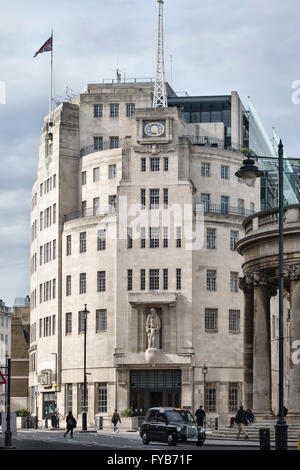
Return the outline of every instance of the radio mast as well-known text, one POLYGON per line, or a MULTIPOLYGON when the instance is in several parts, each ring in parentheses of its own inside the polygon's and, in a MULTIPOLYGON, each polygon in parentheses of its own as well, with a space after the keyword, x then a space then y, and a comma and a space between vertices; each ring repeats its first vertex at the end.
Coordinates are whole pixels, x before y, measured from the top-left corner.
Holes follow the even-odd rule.
POLYGON ((157 63, 155 84, 154 88, 153 103, 153 108, 163 107, 162 108, 167 107, 167 96, 165 79, 164 60, 164 53, 163 30, 163 0, 157 0, 159 6, 158 29, 158 36, 157 59, 157 63))

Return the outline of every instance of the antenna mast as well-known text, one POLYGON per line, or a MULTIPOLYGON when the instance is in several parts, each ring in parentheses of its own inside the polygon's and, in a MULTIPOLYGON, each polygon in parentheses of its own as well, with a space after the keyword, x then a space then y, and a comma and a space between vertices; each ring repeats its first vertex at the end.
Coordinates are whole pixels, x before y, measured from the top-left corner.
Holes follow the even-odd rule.
POLYGON ((167 96, 165 79, 164 62, 164 55, 163 32, 163 0, 157 0, 159 7, 158 30, 158 37, 157 60, 157 64, 155 84, 154 88, 153 105, 154 108, 162 107, 163 108, 167 107, 167 96))

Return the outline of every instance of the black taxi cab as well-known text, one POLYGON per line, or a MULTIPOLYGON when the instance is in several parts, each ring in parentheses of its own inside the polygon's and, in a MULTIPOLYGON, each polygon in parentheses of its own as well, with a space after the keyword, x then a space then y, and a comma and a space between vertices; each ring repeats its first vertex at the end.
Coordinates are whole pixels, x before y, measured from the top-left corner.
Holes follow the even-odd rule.
POLYGON ((206 437, 205 430, 203 427, 198 426, 191 413, 189 410, 178 408, 155 407, 148 410, 144 420, 140 427, 140 434, 143 444, 149 444, 150 441, 166 442, 169 446, 175 446, 179 442, 193 442, 198 446, 203 446, 206 437))

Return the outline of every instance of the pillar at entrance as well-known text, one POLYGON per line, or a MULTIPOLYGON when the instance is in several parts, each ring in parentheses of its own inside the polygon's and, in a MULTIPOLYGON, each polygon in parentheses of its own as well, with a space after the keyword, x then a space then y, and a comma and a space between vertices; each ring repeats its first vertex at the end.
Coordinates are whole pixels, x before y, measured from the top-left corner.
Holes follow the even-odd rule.
POLYGON ((246 409, 253 409, 253 289, 244 292, 244 302, 245 306, 244 313, 244 352, 243 356, 244 376, 244 405, 246 409))
POLYGON ((253 348, 253 408, 254 414, 267 416, 271 414, 271 358, 270 335, 270 294, 267 286, 260 284, 254 285, 254 325, 253 348))
POLYGON ((299 351, 300 345, 300 279, 291 280, 290 286, 291 304, 291 348, 290 371, 290 379, 289 402, 288 407, 289 415, 295 415, 300 416, 300 355, 299 351))

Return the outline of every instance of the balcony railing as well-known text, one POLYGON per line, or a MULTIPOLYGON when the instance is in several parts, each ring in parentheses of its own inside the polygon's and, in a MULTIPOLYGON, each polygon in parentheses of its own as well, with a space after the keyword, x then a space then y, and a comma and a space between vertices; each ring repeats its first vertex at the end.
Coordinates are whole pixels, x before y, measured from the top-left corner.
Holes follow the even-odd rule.
POLYGON ((201 203, 197 203, 195 208, 196 212, 200 212, 204 210, 204 213, 217 214, 227 215, 241 217, 245 218, 253 214, 255 212, 252 210, 247 209, 240 207, 236 207, 230 206, 226 204, 221 204, 201 203))
POLYGON ((116 214, 118 208, 114 205, 112 204, 110 205, 101 206, 97 208, 88 208, 84 210, 81 210, 75 211, 64 216, 65 218, 65 222, 75 219, 79 218, 88 217, 102 217, 106 215, 111 215, 116 214))
POLYGON ((187 136, 183 136, 183 138, 187 139, 191 145, 207 147, 216 148, 234 151, 239 152, 241 151, 242 147, 238 146, 232 147, 231 145, 227 145, 226 140, 224 140, 207 136, 191 136, 185 135, 187 136))
POLYGON ((123 139, 123 138, 118 140, 118 145, 114 144, 113 146, 109 140, 105 140, 100 144, 91 144, 87 146, 80 149, 80 157, 82 157, 88 154, 106 150, 111 150, 124 147, 126 141, 127 143, 129 139, 123 139))

